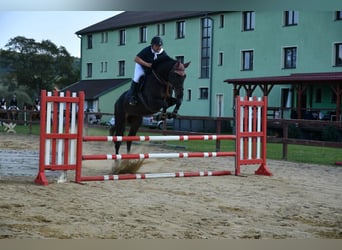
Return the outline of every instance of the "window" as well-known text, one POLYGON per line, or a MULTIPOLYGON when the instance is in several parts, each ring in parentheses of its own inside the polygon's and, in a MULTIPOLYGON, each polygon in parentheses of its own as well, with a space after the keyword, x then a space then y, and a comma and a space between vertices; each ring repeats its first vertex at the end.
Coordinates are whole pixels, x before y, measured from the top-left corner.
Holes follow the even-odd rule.
POLYGON ((201 19, 201 68, 200 77, 203 78, 210 78, 211 60, 212 47, 211 49, 212 43, 212 20, 209 18, 205 18, 201 19))
POLYGON ((223 28, 224 27, 225 17, 224 19, 225 16, 224 15, 220 15, 219 24, 219 28, 223 28))
MULTIPOLYGON (((284 108, 290 108, 291 106, 291 92, 289 88, 281 88, 281 107, 284 108)), ((279 113, 278 116, 280 115, 279 113)))
POLYGON ((176 60, 182 63, 184 63, 184 56, 176 56, 176 58, 175 56, 176 60))
POLYGON ((101 72, 107 72, 107 68, 108 62, 101 62, 101 72))
POLYGON ((101 35, 101 43, 107 43, 108 41, 108 32, 102 32, 101 35))
POLYGON ((321 103, 322 99, 322 89, 321 88, 317 88, 315 94, 315 102, 317 103, 321 103))
POLYGON ((242 13, 243 15, 243 31, 250 31, 255 29, 255 12, 253 11, 247 11, 242 13))
POLYGON ((219 52, 218 59, 218 66, 223 66, 223 52, 219 52))
POLYGON ((147 41, 147 27, 145 26, 141 27, 140 28, 140 35, 139 33, 140 38, 140 40, 139 38, 140 43, 146 43, 147 41))
POLYGON ((185 36, 185 21, 179 21, 177 22, 176 23, 176 33, 177 31, 176 37, 177 39, 184 38, 185 36))
POLYGON ((124 76, 125 74, 125 62, 126 61, 122 60, 118 62, 119 66, 118 64, 119 68, 118 66, 119 69, 119 73, 118 71, 119 76, 124 76))
POLYGON ((92 77, 92 63, 87 63, 87 77, 92 77))
POLYGON ((207 87, 203 87, 199 89, 200 93, 198 94, 200 94, 199 99, 208 99, 208 89, 207 87))
POLYGON ((126 43, 126 31, 125 29, 121 29, 120 31, 119 29, 119 45, 125 45, 126 43))
POLYGON ((285 11, 284 14, 284 20, 285 26, 290 26, 297 25, 298 23, 299 16, 298 11, 285 11))
POLYGON ((242 51, 242 70, 253 70, 253 52, 252 50, 248 50, 246 51, 242 51))
POLYGON ((338 43, 336 44, 335 45, 335 66, 342 66, 342 43, 338 43))
POLYGON ((335 18, 337 20, 342 20, 342 11, 336 11, 335 14, 336 15, 335 18))
POLYGON ((162 36, 165 35, 165 24, 157 24, 157 34, 158 36, 162 36))
POLYGON ((88 49, 92 49, 93 45, 92 47, 92 35, 87 35, 87 47, 88 49))
POLYGON ((297 48, 295 47, 291 47, 287 48, 284 48, 284 68, 287 69, 296 68, 296 60, 297 48))
POLYGON ((186 100, 189 101, 191 101, 191 96, 192 94, 191 89, 188 89, 187 92, 186 100))

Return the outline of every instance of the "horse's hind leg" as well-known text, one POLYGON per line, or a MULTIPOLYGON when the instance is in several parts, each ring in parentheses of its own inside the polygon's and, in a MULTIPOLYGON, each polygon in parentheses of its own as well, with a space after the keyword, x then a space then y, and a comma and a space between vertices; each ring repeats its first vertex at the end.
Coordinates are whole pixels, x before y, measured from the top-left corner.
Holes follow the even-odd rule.
MULTIPOLYGON (((111 126, 109 130, 109 134, 110 136, 114 136, 115 135, 116 127, 114 124, 113 126, 111 126)), ((119 153, 119 149, 121 145, 121 142, 114 142, 115 152, 117 154, 119 153)))

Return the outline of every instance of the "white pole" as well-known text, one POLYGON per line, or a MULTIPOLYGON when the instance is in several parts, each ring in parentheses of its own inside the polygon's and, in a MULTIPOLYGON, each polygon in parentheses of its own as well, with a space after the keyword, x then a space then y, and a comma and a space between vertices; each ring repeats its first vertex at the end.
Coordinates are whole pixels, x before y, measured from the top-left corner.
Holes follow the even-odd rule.
MULTIPOLYGON (((52 107, 52 102, 47 102, 46 117, 46 134, 50 134, 51 132, 51 125, 52 107)), ((50 164, 51 148, 51 139, 46 139, 45 144, 46 144, 45 151, 45 165, 49 165, 50 164)), ((48 91, 47 96, 52 96, 52 93, 48 91)))
MULTIPOLYGON (((258 106, 257 109, 257 132, 261 132, 261 124, 262 120, 261 115, 261 110, 262 112, 261 106, 258 106)), ((260 153, 261 145, 261 139, 259 135, 257 138, 257 159, 260 159, 260 157, 261 151, 260 153)), ((258 101, 260 101, 263 99, 260 97, 258 97, 258 101)), ((268 128, 264 128, 262 129, 266 129, 268 128)))
MULTIPOLYGON (((254 107, 250 106, 248 108, 248 132, 252 132, 253 120, 253 108, 254 107)), ((252 159, 252 137, 248 137, 248 159, 252 159)), ((249 101, 251 101, 254 99, 251 97, 249 97, 249 101)))
MULTIPOLYGON (((72 103, 71 106, 71 121, 70 132, 71 134, 75 134, 76 132, 76 103, 72 103)), ((75 164, 76 162, 76 153, 75 155, 76 149, 76 140, 74 139, 70 141, 70 145, 69 160, 69 164, 75 164)), ((74 91, 72 94, 72 97, 76 97, 76 93, 74 91)))
MULTIPOLYGON (((243 125, 244 117, 244 108, 242 105, 240 108, 240 132, 243 132, 244 123, 243 125)), ((240 159, 243 159, 244 154, 243 147, 244 149, 243 144, 243 137, 241 137, 240 140, 240 159)), ((243 101, 243 97, 240 97, 240 100, 243 101)))
MULTIPOLYGON (((65 103, 63 102, 59 102, 59 107, 58 126, 58 132, 59 134, 63 134, 64 115, 64 111, 65 103)), ((58 139, 57 142, 57 165, 62 165, 63 163, 63 147, 64 139, 58 139)), ((57 183, 61 183, 66 182, 66 178, 67 172, 65 169, 61 174, 57 181, 57 183)), ((60 92, 60 97, 64 97, 64 92, 60 92)))

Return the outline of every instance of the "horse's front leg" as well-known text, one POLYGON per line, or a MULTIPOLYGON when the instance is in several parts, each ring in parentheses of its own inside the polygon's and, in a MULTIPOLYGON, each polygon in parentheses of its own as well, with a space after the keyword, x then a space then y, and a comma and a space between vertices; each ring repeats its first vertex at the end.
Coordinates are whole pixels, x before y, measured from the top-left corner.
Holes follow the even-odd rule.
POLYGON ((181 99, 171 98, 170 99, 170 105, 168 106, 172 106, 175 105, 175 107, 171 113, 171 117, 173 118, 177 118, 178 116, 178 112, 181 105, 182 101, 181 99))
MULTIPOLYGON (((136 135, 138 130, 142 123, 143 118, 141 117, 143 116, 133 116, 135 117, 131 117, 131 124, 130 129, 128 135, 130 136, 134 136, 136 135)), ((128 154, 132 151, 131 150, 132 141, 127 141, 127 152, 128 154)))

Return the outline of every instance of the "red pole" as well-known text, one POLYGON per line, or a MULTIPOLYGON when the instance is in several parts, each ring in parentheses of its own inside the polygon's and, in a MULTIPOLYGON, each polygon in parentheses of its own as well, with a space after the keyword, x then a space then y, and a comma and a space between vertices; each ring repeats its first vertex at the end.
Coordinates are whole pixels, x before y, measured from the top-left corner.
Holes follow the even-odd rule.
POLYGON ((77 115, 78 113, 77 122, 78 126, 77 127, 77 142, 76 165, 75 182, 78 183, 81 181, 81 177, 82 159, 82 154, 83 134, 84 114, 84 100, 85 96, 83 91, 80 91, 78 95, 79 100, 78 101, 78 106, 77 115))
POLYGON ((45 172, 45 149, 46 143, 45 145, 46 137, 46 90, 42 90, 41 93, 41 97, 40 122, 40 139, 39 160, 39 171, 37 176, 35 180, 35 183, 41 185, 48 185, 48 180, 46 179, 45 172))

